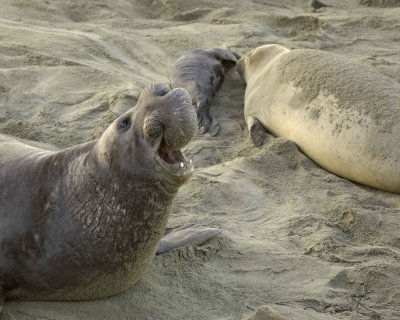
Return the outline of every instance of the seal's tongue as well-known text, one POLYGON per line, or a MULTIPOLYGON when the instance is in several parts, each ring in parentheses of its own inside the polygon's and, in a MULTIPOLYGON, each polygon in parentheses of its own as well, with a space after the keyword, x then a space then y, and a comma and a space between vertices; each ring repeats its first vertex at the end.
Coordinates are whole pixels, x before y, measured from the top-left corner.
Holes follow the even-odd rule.
POLYGON ((174 164, 178 162, 179 160, 175 157, 173 153, 168 147, 166 144, 164 139, 163 139, 160 145, 159 149, 159 153, 162 159, 166 162, 170 164, 174 164))

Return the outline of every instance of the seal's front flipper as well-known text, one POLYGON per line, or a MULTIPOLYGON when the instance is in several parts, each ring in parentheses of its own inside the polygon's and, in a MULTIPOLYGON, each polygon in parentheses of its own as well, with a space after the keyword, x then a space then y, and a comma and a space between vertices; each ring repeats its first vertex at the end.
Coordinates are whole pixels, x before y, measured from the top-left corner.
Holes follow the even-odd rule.
POLYGON ((198 103, 196 110, 199 126, 199 132, 202 134, 208 133, 212 136, 214 136, 218 134, 220 127, 219 123, 218 122, 215 118, 211 118, 210 114, 209 113, 209 108, 206 103, 198 103))
POLYGON ((203 226, 194 224, 196 225, 183 226, 172 228, 166 229, 163 236, 159 242, 157 248, 157 254, 161 254, 176 248, 192 245, 199 245, 221 233, 221 229, 203 226))
POLYGON ((219 133, 220 127, 219 123, 214 116, 213 118, 212 116, 210 125, 208 131, 208 132, 212 137, 216 136, 219 133))
POLYGON ((253 144, 257 147, 261 146, 264 142, 267 137, 267 133, 264 127, 260 121, 256 118, 253 116, 248 116, 247 122, 251 140, 253 144))

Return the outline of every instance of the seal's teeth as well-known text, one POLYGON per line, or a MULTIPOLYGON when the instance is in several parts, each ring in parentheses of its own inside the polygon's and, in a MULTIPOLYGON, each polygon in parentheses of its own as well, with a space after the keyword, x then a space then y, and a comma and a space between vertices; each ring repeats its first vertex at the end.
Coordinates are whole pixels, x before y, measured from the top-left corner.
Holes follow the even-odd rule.
POLYGON ((183 168, 184 167, 184 163, 182 162, 180 162, 180 167, 183 168))

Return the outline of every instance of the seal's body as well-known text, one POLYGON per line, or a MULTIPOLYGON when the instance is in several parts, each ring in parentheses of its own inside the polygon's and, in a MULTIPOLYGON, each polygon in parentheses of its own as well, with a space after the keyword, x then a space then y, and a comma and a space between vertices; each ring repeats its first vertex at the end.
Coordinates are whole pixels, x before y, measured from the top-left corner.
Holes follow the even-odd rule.
POLYGON ((138 280, 156 251, 157 244, 162 236, 168 219, 171 203, 178 189, 191 175, 193 168, 179 149, 186 145, 197 129, 197 120, 188 92, 183 89, 170 90, 167 85, 154 84, 142 92, 137 106, 128 111, 113 122, 100 139, 57 152, 35 148, 5 136, 0 136, 0 309, 5 297, 40 300, 71 300, 90 299, 109 296, 124 290, 138 280))
POLYGON ((240 57, 237 54, 225 49, 217 48, 206 50, 194 50, 180 57, 175 66, 170 81, 172 87, 182 87, 188 90, 192 97, 193 103, 197 113, 199 124, 200 133, 208 133, 212 136, 216 135, 219 130, 219 125, 216 119, 211 119, 209 112, 209 105, 216 92, 222 85, 226 72, 234 66, 240 57))
POLYGON ((264 128, 276 136, 287 138, 295 142, 301 150, 322 167, 338 175, 379 189, 400 193, 400 146, 398 142, 400 134, 400 84, 393 80, 365 66, 361 66, 335 54, 317 50, 302 49, 290 50, 278 45, 266 45, 255 49, 239 61, 238 68, 243 75, 247 84, 244 111, 252 141, 256 145, 262 145, 265 133, 264 128))

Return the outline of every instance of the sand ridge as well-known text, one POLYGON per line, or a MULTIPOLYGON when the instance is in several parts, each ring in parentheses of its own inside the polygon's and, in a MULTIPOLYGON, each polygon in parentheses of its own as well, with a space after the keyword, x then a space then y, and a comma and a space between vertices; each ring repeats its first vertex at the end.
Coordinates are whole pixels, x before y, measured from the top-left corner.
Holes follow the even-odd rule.
MULTIPOLYGON (((197 169, 195 175, 180 191, 174 203, 170 226, 195 223, 221 227, 222 236, 204 246, 178 250, 155 258, 143 279, 133 288, 122 294, 103 300, 79 302, 7 302, 1 319, 147 319, 281 319, 398 319, 400 315, 400 249, 399 227, 400 205, 399 196, 359 185, 333 175, 320 168, 300 152, 292 142, 270 136, 265 146, 258 149, 251 145, 243 115, 244 81, 232 70, 211 105, 211 114, 220 120, 221 130, 217 138, 197 135, 185 149, 186 155, 193 159, 197 169)), ((135 104, 142 88, 154 81, 168 82, 173 65, 179 57, 190 50, 224 47, 243 55, 253 48, 268 43, 278 43, 291 48, 323 49, 350 58, 400 82, 400 7, 367 7, 357 1, 324 0, 333 7, 313 13, 306 0, 200 1, 147 0, 89 1, 3 0, 0 13, 0 132, 65 148, 98 137, 109 123, 135 104)))

